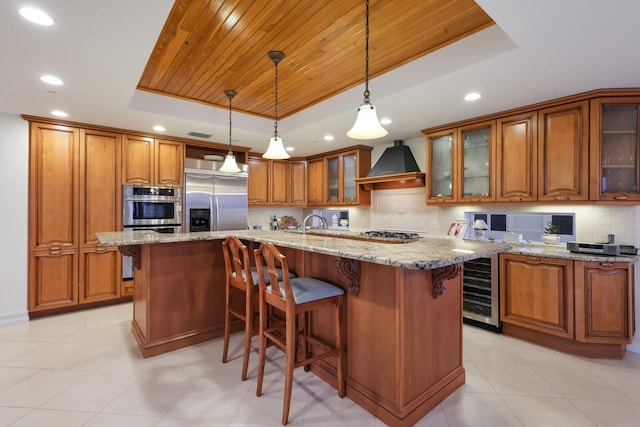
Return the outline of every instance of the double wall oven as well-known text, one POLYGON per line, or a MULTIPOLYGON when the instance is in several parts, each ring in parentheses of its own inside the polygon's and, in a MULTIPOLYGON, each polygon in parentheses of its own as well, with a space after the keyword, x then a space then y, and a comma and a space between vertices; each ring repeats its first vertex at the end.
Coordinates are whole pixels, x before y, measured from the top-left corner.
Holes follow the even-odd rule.
MULTIPOLYGON (((162 233, 177 233, 182 231, 182 188, 132 186, 123 186, 123 230, 150 230, 162 233)), ((131 257, 123 256, 123 280, 129 280, 133 279, 133 269, 131 257)))

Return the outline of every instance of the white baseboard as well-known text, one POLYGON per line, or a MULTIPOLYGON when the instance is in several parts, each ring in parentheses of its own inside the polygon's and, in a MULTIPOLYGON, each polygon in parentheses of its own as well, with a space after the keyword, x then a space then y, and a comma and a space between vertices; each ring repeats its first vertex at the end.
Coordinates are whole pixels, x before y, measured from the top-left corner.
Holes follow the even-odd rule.
POLYGON ((20 312, 8 314, 0 315, 0 326, 7 326, 15 324, 25 323, 29 322, 28 311, 23 311, 25 312, 20 312))
POLYGON ((640 341, 636 340, 635 340, 630 344, 626 345, 626 350, 632 352, 636 353, 640 353, 640 341))

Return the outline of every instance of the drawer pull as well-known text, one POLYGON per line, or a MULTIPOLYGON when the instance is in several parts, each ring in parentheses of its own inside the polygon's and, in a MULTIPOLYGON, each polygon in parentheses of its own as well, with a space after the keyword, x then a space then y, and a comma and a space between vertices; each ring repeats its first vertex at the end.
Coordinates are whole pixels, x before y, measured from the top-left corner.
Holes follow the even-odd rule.
POLYGON ((528 256, 527 255, 527 259, 533 261, 540 261, 541 259, 540 257, 528 256))
POLYGON ((55 246, 49 248, 49 255, 53 255, 53 256, 62 254, 61 253, 61 247, 57 246, 55 246))
POLYGON ((607 267, 611 267, 615 265, 611 262, 602 262, 601 261, 600 266, 607 267))
POLYGON ((613 199, 616 200, 627 200, 627 196, 614 196, 613 199))
POLYGON ((569 198, 565 196, 556 196, 555 195, 554 200, 568 200, 569 198))

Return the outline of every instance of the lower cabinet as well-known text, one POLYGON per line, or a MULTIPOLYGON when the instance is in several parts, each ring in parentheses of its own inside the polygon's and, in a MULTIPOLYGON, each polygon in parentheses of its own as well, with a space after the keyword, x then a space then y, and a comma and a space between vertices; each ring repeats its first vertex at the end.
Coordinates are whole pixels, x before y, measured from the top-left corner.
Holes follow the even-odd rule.
POLYGON ((631 343, 634 335, 634 268, 632 263, 617 262, 580 261, 513 254, 500 254, 500 309, 504 333, 571 353, 589 357, 621 358, 625 350, 625 344, 631 343))
POLYGON ((77 283, 78 261, 78 249, 53 249, 49 251, 32 251, 29 258, 29 311, 39 311, 76 305, 78 301, 77 283))
POLYGON ((573 276, 573 262, 569 260, 544 258, 534 256, 514 255, 509 254, 501 256, 500 269, 501 284, 500 288, 501 308, 501 317, 503 322, 510 323, 562 337, 573 338, 574 334, 574 322, 573 309, 574 299, 573 276))
POLYGON ((624 263, 604 262, 579 262, 575 261, 575 297, 576 341, 588 343, 631 343, 634 334, 633 309, 633 265, 624 263))
POLYGON ((94 248, 80 249, 80 259, 78 288, 79 290, 79 303, 87 303, 114 299, 120 296, 120 285, 121 280, 120 276, 122 257, 116 247, 108 248, 94 248))

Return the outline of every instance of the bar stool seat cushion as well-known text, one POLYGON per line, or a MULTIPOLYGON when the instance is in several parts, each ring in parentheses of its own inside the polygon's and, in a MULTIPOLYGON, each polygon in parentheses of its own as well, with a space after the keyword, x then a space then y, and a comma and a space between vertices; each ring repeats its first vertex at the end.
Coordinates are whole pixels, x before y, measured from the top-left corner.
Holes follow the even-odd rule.
MULTIPOLYGON (((290 278, 290 282, 294 297, 295 304, 301 304, 325 298, 327 298, 344 294, 344 291, 340 288, 327 282, 318 279, 307 277, 302 277, 298 278, 290 278)), ((279 285, 282 297, 286 299, 284 292, 284 285, 279 285)), ((271 291, 271 286, 268 286, 266 290, 271 291)))

